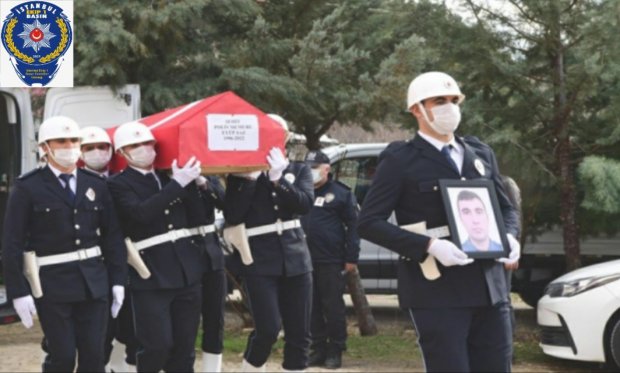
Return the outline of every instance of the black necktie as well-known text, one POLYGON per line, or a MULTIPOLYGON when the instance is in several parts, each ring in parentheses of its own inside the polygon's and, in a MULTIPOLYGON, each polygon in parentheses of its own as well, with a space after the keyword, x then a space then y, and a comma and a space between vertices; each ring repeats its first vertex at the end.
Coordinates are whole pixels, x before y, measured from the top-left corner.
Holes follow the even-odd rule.
POLYGON ((460 175, 460 171, 459 171, 458 167, 453 159, 450 154, 452 146, 453 145, 445 145, 441 150, 441 152, 449 163, 458 174, 460 175))
POLYGON ((75 199, 75 194, 71 188, 70 185, 70 181, 73 176, 72 174, 60 174, 59 177, 64 183, 65 184, 64 188, 72 203, 74 203, 75 199))
POLYGON ((156 177, 154 173, 150 172, 146 174, 145 175, 145 176, 149 181, 154 188, 159 191, 160 190, 160 186, 159 182, 156 177))

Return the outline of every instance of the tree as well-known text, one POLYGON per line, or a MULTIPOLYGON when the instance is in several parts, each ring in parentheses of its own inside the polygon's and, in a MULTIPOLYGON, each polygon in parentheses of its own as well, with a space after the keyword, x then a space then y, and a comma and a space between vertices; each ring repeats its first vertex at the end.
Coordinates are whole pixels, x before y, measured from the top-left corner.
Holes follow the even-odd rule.
POLYGON ((611 152, 611 147, 618 139, 618 120, 610 115, 610 100, 618 96, 619 66, 609 63, 619 56, 612 25, 616 25, 617 3, 612 1, 560 0, 549 2, 529 0, 509 0, 504 3, 511 6, 510 11, 494 9, 482 1, 466 0, 466 4, 474 15, 478 26, 501 37, 507 52, 497 61, 497 68, 493 76, 497 83, 491 85, 492 93, 491 98, 510 96, 505 111, 521 113, 511 118, 522 117, 522 121, 506 121, 503 133, 512 134, 524 154, 532 159, 548 177, 541 184, 550 183, 558 192, 559 216, 562 227, 568 270, 580 266, 578 209, 580 197, 575 171, 586 155, 605 154, 611 152))

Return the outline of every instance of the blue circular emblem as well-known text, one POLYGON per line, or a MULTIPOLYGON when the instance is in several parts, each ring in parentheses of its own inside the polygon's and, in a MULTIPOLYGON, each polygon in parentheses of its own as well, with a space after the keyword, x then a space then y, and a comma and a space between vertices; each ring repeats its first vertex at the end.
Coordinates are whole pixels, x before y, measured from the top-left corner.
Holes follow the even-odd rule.
POLYGON ((72 30, 69 20, 61 8, 54 4, 42 1, 28 1, 14 7, 3 23, 2 30, 2 44, 9 54, 13 66, 20 79, 28 86, 46 86, 54 78, 64 59, 64 55, 71 45, 72 39, 72 30))

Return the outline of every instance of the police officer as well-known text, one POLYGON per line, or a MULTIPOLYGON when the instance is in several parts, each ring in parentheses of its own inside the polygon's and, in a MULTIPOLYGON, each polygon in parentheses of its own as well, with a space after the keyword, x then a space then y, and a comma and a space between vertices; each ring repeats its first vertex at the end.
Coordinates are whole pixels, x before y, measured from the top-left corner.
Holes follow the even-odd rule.
MULTIPOLYGON (((309 331, 312 289, 311 260, 299 217, 309 212, 313 199, 313 186, 310 169, 303 163, 291 163, 279 148, 273 148, 267 157, 270 168, 267 173, 258 172, 242 175, 228 175, 224 211, 227 224, 236 225, 244 223, 248 233, 253 263, 246 266, 241 264, 241 273, 255 327, 249 337, 241 371, 265 371, 265 365, 282 325, 285 336, 283 370, 302 370, 307 367, 310 338, 309 331)), ((235 260, 240 261, 239 255, 235 252, 235 260)))
MULTIPOLYGON (((132 306, 130 291, 126 291, 125 299, 116 319, 110 318, 108 322, 108 329, 105 346, 105 360, 107 367, 115 371, 135 371, 135 358, 137 347, 137 342, 134 333, 132 306), (125 358, 118 360, 110 359, 117 356, 117 354, 112 355, 113 345, 114 339, 125 345, 125 358)), ((109 164, 112 157, 112 142, 107 132, 102 128, 95 126, 89 126, 81 128, 81 158, 84 164, 84 168, 100 175, 106 178, 110 176, 109 164)))
POLYGON ((84 163, 84 168, 88 170, 99 174, 105 177, 109 177, 109 168, 108 168, 112 155, 112 145, 110 137, 104 129, 94 126, 89 126, 81 129, 81 158, 84 163))
POLYGON ((345 273, 356 269, 359 253, 359 239, 356 228, 359 209, 355 197, 348 186, 332 179, 329 159, 322 151, 310 151, 306 156, 306 162, 312 170, 315 200, 311 212, 301 218, 302 226, 306 234, 313 265, 313 305, 311 321, 312 342, 309 366, 324 366, 331 369, 341 368, 341 352, 346 349, 347 327, 343 295, 345 288, 345 273))
POLYGON ((32 315, 37 312, 45 336, 48 353, 42 367, 43 371, 74 371, 77 350, 77 371, 104 371, 104 342, 110 303, 112 316, 116 317, 123 302, 127 257, 112 201, 104 180, 96 174, 76 168, 80 153, 80 128, 71 118, 57 116, 48 119, 41 124, 38 136, 38 143, 49 164, 21 176, 16 183, 9 199, 4 229, 3 256, 5 278, 8 295, 26 328, 32 327, 32 315), (36 255, 36 260, 25 263, 25 252, 36 255), (29 273, 30 289, 23 274, 25 265, 29 273), (38 272, 41 282, 35 279, 38 272), (112 293, 112 303, 108 298, 112 293), (37 292, 42 289, 42 296, 37 292))
POLYGON ((200 207, 202 211, 197 211, 189 216, 200 217, 194 225, 207 225, 209 233, 205 233, 203 244, 206 248, 205 263, 205 272, 202 278, 202 336, 201 347, 203 352, 201 370, 203 372, 220 372, 222 367, 223 336, 224 328, 224 312, 226 296, 226 279, 224 255, 214 228, 215 208, 222 210, 224 206, 224 190, 218 178, 213 176, 200 176, 196 181, 202 203, 195 203, 191 208, 200 207))
POLYGON ((506 196, 493 150, 475 137, 462 137, 453 135, 460 122, 459 104, 465 99, 453 77, 441 72, 429 72, 420 75, 411 82, 408 92, 408 108, 419 124, 417 135, 411 140, 391 143, 383 153, 372 185, 364 201, 358 227, 361 237, 385 247, 399 254, 398 274, 399 302, 409 313, 417 331, 426 369, 430 371, 511 371, 512 344, 505 267, 512 267, 519 258, 520 247, 515 238, 519 229, 518 214, 506 196), (497 261, 491 259, 474 261, 445 237, 428 237, 448 223, 438 186, 439 179, 485 179, 493 182, 508 235, 510 255, 497 261), (429 235, 410 232, 386 221, 394 210, 399 225, 426 222, 429 235), (420 263, 426 263, 438 261, 439 277, 425 276, 420 263))
POLYGON ((187 206, 196 205, 198 193, 195 181, 200 175, 200 163, 191 159, 180 169, 175 161, 172 165, 172 179, 164 173, 155 172, 153 165, 156 156, 154 136, 146 126, 136 121, 120 125, 114 133, 114 144, 118 152, 124 156, 129 165, 125 170, 109 178, 108 184, 118 212, 123 231, 130 240, 129 245, 135 248, 150 272, 150 277, 142 278, 134 268, 129 269, 130 289, 132 293, 135 331, 139 344, 136 361, 138 371, 192 371, 195 358, 194 343, 200 318, 201 300, 201 279, 204 272, 204 246, 202 240, 203 228, 189 225, 201 218, 189 215, 187 206))

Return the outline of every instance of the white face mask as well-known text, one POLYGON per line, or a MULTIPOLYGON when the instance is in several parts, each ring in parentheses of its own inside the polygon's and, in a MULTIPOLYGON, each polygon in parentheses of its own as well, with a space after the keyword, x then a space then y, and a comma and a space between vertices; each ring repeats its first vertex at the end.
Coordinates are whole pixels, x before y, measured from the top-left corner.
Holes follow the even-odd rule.
POLYGON ((93 170, 98 171, 104 169, 108 164, 112 156, 111 149, 105 150, 95 149, 90 151, 82 153, 82 158, 87 167, 93 170))
POLYGON ((311 171, 314 185, 315 184, 317 184, 322 180, 321 171, 320 169, 311 169, 311 171))
POLYGON ((147 168, 151 167, 156 157, 156 153, 152 145, 144 145, 137 148, 133 149, 128 152, 129 157, 127 159, 130 164, 140 168, 147 168))
POLYGON ((79 160, 81 153, 80 149, 76 147, 70 148, 61 148, 53 150, 48 148, 47 154, 57 163, 64 168, 68 168, 75 165, 78 160, 79 160))
POLYGON ((435 120, 431 122, 426 115, 426 110, 422 107, 425 118, 426 116, 427 121, 434 131, 442 135, 448 135, 454 133, 458 127, 461 119, 460 107, 458 105, 451 103, 440 105, 430 108, 435 120))

